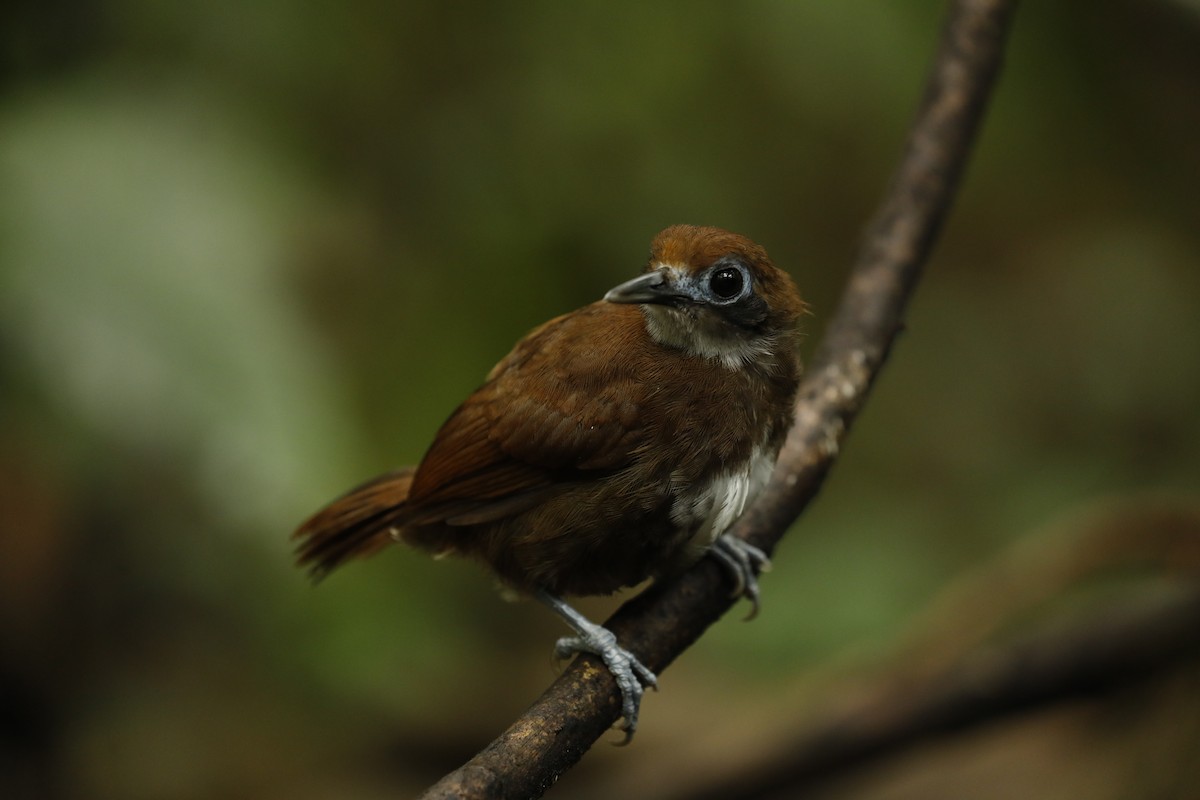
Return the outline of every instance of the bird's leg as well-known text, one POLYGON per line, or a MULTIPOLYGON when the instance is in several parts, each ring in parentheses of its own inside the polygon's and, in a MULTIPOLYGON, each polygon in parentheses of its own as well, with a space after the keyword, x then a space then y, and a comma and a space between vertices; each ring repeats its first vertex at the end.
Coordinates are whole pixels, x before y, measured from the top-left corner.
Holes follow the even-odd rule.
POLYGON ((747 598, 752 605, 752 610, 746 619, 750 620, 757 616, 760 606, 757 577, 759 573, 771 570, 771 563, 765 552, 739 537, 727 533, 720 536, 715 540, 710 551, 718 561, 730 574, 734 582, 734 588, 730 596, 747 598))
POLYGON ((537 597, 563 618, 577 634, 557 640, 555 652, 558 658, 566 658, 576 653, 584 652, 594 654, 601 658, 615 680, 622 696, 622 711, 626 736, 624 744, 631 740, 636 728, 640 703, 645 687, 657 688, 656 676, 631 653, 618 645, 615 635, 604 627, 590 621, 563 600, 540 590, 537 597))

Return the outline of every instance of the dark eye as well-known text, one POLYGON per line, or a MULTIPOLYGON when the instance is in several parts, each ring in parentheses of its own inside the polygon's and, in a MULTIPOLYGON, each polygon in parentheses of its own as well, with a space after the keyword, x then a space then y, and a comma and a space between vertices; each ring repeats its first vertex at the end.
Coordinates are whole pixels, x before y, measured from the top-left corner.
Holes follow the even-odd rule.
POLYGON ((715 270, 709 278, 709 287, 712 293, 719 299, 728 300, 738 296, 742 291, 744 284, 744 278, 740 270, 729 267, 715 270))

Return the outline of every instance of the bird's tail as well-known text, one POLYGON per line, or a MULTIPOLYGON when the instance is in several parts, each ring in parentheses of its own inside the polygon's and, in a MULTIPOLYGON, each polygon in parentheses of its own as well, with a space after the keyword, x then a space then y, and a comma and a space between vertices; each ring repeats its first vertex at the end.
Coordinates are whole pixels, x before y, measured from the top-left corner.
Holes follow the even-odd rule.
POLYGON ((347 559, 371 555, 393 541, 397 535, 397 527, 405 514, 405 508, 415 468, 408 467, 387 473, 353 489, 312 516, 295 531, 293 538, 298 540, 297 561, 299 565, 307 566, 313 578, 319 580, 347 559))

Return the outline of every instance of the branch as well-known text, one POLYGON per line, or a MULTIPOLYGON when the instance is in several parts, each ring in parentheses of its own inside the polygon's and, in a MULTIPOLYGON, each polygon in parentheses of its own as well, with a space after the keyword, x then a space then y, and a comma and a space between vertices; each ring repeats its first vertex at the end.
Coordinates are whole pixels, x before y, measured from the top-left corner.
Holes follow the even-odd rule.
POLYGON ((923 741, 1071 700, 1097 696, 1143 681, 1200 653, 1200 583, 1190 580, 1125 593, 1080 620, 1062 620, 1012 642, 985 647, 930 674, 886 679, 857 700, 822 715, 775 753, 757 763, 740 765, 737 772, 686 796, 691 800, 776 797, 814 789, 820 780, 848 773, 851 769, 883 754, 891 755, 923 741))
MULTIPOLYGON (((817 493, 902 324, 902 314, 953 197, 999 65, 1014 0, 954 0, 928 83, 901 162, 881 207, 868 229, 845 293, 799 392, 795 421, 773 477, 758 503, 741 518, 735 531, 770 553, 791 523, 817 493)), ((538 797, 611 726, 619 714, 619 694, 607 670, 592 656, 580 656, 508 730, 463 766, 441 779, 424 798, 471 798, 538 797)), ((650 589, 628 602, 605 625, 651 669, 660 673, 733 604, 718 566, 707 558, 677 580, 650 589)))

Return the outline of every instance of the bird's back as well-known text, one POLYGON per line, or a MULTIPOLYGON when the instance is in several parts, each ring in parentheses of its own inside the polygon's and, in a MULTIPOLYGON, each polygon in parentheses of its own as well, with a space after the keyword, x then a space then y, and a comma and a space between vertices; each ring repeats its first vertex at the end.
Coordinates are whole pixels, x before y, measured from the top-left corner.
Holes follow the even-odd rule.
POLYGON ((699 534, 705 546, 730 523, 767 478, 787 427, 799 369, 791 342, 787 342, 775 362, 732 372, 718 361, 688 355, 651 341, 638 308, 599 302, 547 323, 521 342, 442 428, 414 476, 403 539, 433 551, 451 550, 478 557, 517 588, 572 594, 606 593, 634 584, 698 555, 683 550, 699 534), (780 396, 781 403, 763 405, 767 394, 780 396))

